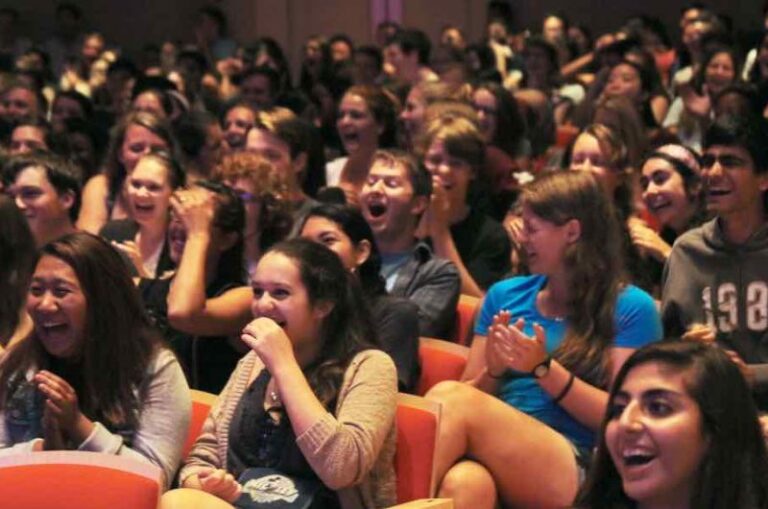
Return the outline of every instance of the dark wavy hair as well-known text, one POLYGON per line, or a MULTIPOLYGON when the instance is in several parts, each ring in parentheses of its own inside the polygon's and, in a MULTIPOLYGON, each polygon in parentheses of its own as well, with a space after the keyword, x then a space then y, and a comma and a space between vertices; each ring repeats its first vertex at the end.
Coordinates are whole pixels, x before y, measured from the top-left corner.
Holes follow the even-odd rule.
MULTIPOLYGON (((658 363, 683 373, 687 392, 698 406, 702 416, 703 433, 708 439, 709 447, 700 464, 689 507, 700 509, 768 508, 768 455, 758 420, 758 414, 748 386, 740 370, 720 348, 693 342, 670 341, 652 344, 634 352, 619 370, 610 393, 609 401, 613 401, 630 372, 637 367, 651 363, 658 363)), ((610 403, 603 421, 599 445, 587 478, 577 498, 576 507, 587 509, 630 509, 636 507, 636 502, 628 497, 622 487, 622 480, 608 452, 605 437, 606 424, 616 416, 612 415, 610 403)))
POLYGON ((209 180, 197 180, 194 185, 208 190, 215 194, 216 206, 213 224, 225 233, 237 233, 237 241, 220 256, 216 274, 216 279, 229 282, 234 281, 241 283, 245 282, 245 270, 243 264, 244 243, 243 232, 245 225, 245 209, 242 201, 235 191, 225 184, 209 180))
POLYGON ((0 407, 4 407, 16 384, 24 379, 23 374, 30 368, 50 369, 69 382, 76 391, 81 411, 90 419, 102 422, 110 429, 137 426, 143 397, 139 390, 148 367, 162 340, 151 326, 127 267, 120 255, 103 239, 87 233, 73 233, 60 238, 41 248, 40 256, 50 256, 60 260, 72 268, 85 297, 87 307, 83 343, 81 353, 72 365, 50 355, 38 339, 34 331, 26 338, 10 348, 0 363, 0 407))
POLYGON ((386 293, 385 284, 380 275, 381 263, 381 257, 371 228, 359 210, 347 205, 328 203, 313 207, 307 214, 297 231, 301 232, 309 219, 313 217, 322 217, 338 225, 355 246, 366 239, 371 245, 369 258, 357 268, 357 274, 364 293, 368 298, 386 293))
POLYGON ((0 246, 0 347, 3 347, 13 334, 19 324, 20 312, 24 304, 28 285, 35 265, 36 249, 35 241, 28 224, 27 220, 11 198, 0 194, 0 246))
POLYGON ((614 318, 617 298, 624 284, 622 246, 619 226, 612 204, 594 177, 584 172, 571 171, 545 174, 522 190, 520 204, 542 219, 557 225, 562 225, 573 219, 578 220, 581 226, 580 239, 566 248, 564 259, 571 291, 569 303, 568 326, 564 341, 554 354, 558 361, 580 377, 597 386, 604 387, 608 386, 609 362, 608 352, 613 342, 615 331, 614 318))
POLYGON ((519 155, 520 145, 526 134, 526 122, 519 109, 517 101, 511 93, 498 83, 486 82, 477 86, 475 90, 485 90, 494 96, 496 103, 496 114, 497 122, 493 140, 488 140, 489 144, 498 147, 512 157, 519 155))
POLYGON ((313 364, 305 369, 305 375, 316 396, 327 409, 332 409, 339 392, 345 370, 354 356, 362 350, 376 348, 375 334, 367 307, 361 304, 363 300, 359 283, 352 273, 346 270, 337 254, 321 244, 303 238, 294 238, 275 245, 268 253, 280 253, 294 261, 298 267, 301 281, 306 290, 310 305, 314 306, 320 303, 330 303, 333 307, 320 326, 321 354, 313 364))

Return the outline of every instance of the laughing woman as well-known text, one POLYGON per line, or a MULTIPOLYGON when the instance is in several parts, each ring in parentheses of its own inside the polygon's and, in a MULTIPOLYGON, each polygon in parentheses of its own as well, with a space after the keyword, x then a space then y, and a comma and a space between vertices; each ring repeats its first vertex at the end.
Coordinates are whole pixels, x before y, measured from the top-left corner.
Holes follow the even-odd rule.
POLYGON ((132 218, 111 221, 101 230, 100 235, 110 241, 130 259, 138 276, 148 278, 158 277, 174 266, 169 256, 166 234, 168 228, 170 199, 175 189, 184 186, 185 175, 178 163, 165 150, 151 151, 139 160, 134 169, 128 177, 125 193, 132 218))
POLYGON ((61 238, 43 247, 33 275, 27 298, 27 310, 34 323, 34 330, 8 350, 0 363, 0 455, 44 450, 75 449, 132 457, 153 463, 163 470, 167 487, 178 467, 191 409, 189 391, 182 372, 173 354, 161 345, 161 340, 150 327, 133 284, 121 258, 106 242, 90 234, 76 233, 61 238))
POLYGON ((643 201, 649 212, 658 220, 662 232, 657 233, 640 221, 633 221, 629 229, 633 243, 649 255, 664 263, 668 257, 675 239, 684 232, 703 221, 705 214, 702 192, 701 170, 698 155, 683 145, 669 144, 658 148, 648 156, 642 166, 642 173, 640 180, 643 201))
POLYGON ((581 172, 549 173, 524 189, 521 196, 523 225, 522 240, 533 275, 509 279, 492 286, 484 300, 463 382, 445 382, 433 388, 427 396, 444 404, 436 466, 441 496, 454 497, 456 507, 494 507, 497 495, 503 506, 530 507, 564 507, 573 501, 608 399, 606 389, 612 377, 634 349, 661 337, 661 326, 654 302, 645 292, 623 282, 619 233, 610 202, 592 177, 581 172))
POLYGON ((750 390, 736 364, 720 348, 691 342, 663 342, 641 349, 628 359, 617 376, 611 395, 596 456, 576 507, 586 509, 660 509, 673 507, 677 509, 723 509, 738 508, 761 509, 768 507, 768 456, 750 390))
POLYGON ((337 123, 337 129, 347 155, 329 162, 326 166, 326 181, 328 186, 339 186, 356 194, 365 179, 374 153, 377 149, 393 147, 395 141, 397 101, 381 88, 367 85, 357 85, 348 89, 340 101, 337 123))
POLYGON ((311 507, 369 508, 390 506, 394 501, 395 478, 394 474, 396 371, 389 357, 369 343, 374 331, 362 306, 359 286, 335 253, 325 247, 303 238, 280 243, 262 257, 252 276, 254 320, 244 329, 242 338, 252 350, 241 361, 207 419, 202 432, 180 474, 181 486, 201 490, 233 503, 243 489, 235 479, 250 468, 269 468, 278 473, 315 483, 318 489, 311 507))

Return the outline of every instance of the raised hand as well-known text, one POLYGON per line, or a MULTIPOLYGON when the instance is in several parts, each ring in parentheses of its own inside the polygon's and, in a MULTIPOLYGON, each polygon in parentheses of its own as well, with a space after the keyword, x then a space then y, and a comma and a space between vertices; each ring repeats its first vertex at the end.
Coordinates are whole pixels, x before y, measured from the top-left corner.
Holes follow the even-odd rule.
POLYGON ((152 276, 147 273, 143 263, 143 258, 139 248, 135 241, 128 240, 123 242, 111 241, 112 246, 124 253, 129 259, 134 266, 139 276, 143 278, 149 278, 152 276))
POLYGON ((627 222, 629 233, 633 244, 642 252, 656 259, 661 262, 665 262, 671 252, 672 248, 669 244, 660 237, 658 233, 651 228, 640 218, 630 218, 627 222))
POLYGON ((171 206, 174 213, 184 224, 189 236, 197 234, 209 234, 215 215, 215 196, 209 191, 202 188, 196 188, 178 191, 171 197, 171 206))
POLYGON ((269 372, 275 375, 278 369, 290 363, 296 363, 292 344, 282 327, 269 317, 259 317, 249 323, 243 330, 241 337, 242 341, 250 347, 259 357, 269 372))

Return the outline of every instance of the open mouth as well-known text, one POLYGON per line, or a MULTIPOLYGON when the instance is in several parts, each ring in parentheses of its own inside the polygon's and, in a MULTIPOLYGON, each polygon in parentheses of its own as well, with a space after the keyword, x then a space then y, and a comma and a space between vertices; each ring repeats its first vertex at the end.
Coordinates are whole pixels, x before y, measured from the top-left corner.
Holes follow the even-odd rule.
POLYGON ((622 458, 625 466, 631 467, 642 466, 646 465, 656 458, 655 456, 649 453, 628 453, 630 454, 625 454, 622 458))
POLYGON ((718 197, 727 195, 731 193, 731 191, 726 189, 708 189, 707 194, 709 196, 714 197, 718 197))
POLYGON ((41 328, 47 333, 59 333, 64 332, 68 327, 67 323, 47 323, 41 324, 41 328))
POLYGON ((150 213, 155 209, 155 205, 153 204, 141 204, 135 203, 134 206, 135 211, 139 213, 150 213))
POLYGON ((378 202, 374 203, 368 203, 368 209, 370 216, 374 218, 378 218, 382 216, 386 213, 387 207, 385 204, 378 202))
POLYGON ((666 201, 657 201, 652 203, 648 204, 648 207, 650 211, 657 214, 661 211, 670 207, 672 202, 666 201))
POLYGON ((343 132, 341 133, 342 141, 345 143, 350 143, 354 144, 359 143, 360 137, 358 133, 356 132, 343 132))

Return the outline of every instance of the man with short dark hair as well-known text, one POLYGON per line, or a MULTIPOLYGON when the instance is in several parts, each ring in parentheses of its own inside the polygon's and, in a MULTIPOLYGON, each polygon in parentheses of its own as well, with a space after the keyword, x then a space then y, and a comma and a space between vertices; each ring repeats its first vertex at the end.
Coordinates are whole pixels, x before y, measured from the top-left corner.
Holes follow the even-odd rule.
POLYGON ((766 192, 768 188, 768 127, 764 120, 756 117, 719 117, 705 134, 702 166, 707 208, 716 217, 700 227, 686 233, 675 243, 665 268, 663 281, 662 314, 666 334, 671 337, 684 336, 694 339, 716 340, 721 346, 733 352, 733 356, 743 367, 760 398, 763 408, 768 408, 768 236, 766 192))
POLYGON ((451 261, 435 257, 428 243, 417 241, 416 231, 421 217, 429 205, 432 185, 431 176, 408 153, 397 151, 378 151, 375 156, 366 181, 361 189, 361 203, 363 215, 371 227, 382 258, 381 274, 385 281, 387 291, 392 295, 408 298, 419 306, 420 336, 448 338, 454 324, 455 312, 461 286, 458 270, 451 261))
POLYGON ((8 194, 12 197, 27 219, 38 246, 42 246, 53 240, 75 231, 74 225, 80 206, 82 179, 79 168, 54 155, 39 153, 18 156, 11 158, 6 165, 3 172, 3 182, 8 194))

